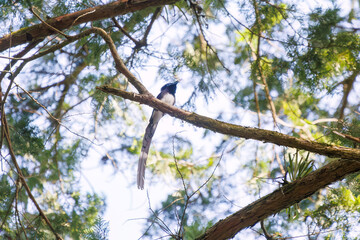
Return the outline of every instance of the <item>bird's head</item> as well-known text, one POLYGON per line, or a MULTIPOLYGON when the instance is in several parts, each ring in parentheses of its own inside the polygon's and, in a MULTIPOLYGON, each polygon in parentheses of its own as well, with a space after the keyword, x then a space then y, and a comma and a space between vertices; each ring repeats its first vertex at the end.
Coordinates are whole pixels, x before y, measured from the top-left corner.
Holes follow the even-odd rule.
POLYGON ((172 83, 168 83, 164 85, 161 89, 161 92, 166 91, 167 91, 172 94, 174 95, 176 91, 177 84, 180 82, 176 81, 172 83))

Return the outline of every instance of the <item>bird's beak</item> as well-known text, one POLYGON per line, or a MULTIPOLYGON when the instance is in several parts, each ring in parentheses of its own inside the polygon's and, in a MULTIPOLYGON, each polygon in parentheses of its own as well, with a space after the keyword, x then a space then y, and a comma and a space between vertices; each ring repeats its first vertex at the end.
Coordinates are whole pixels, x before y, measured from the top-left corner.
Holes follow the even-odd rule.
POLYGON ((173 83, 178 84, 181 80, 183 79, 181 79, 176 75, 174 75, 175 82, 173 83))

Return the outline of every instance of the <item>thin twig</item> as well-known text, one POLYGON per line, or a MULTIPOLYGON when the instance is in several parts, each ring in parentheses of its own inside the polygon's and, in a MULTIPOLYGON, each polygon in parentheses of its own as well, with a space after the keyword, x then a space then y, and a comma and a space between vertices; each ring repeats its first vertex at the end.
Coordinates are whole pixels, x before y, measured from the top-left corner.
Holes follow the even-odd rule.
POLYGON ((176 169, 179 174, 182 181, 183 186, 184 188, 185 194, 187 197, 188 199, 189 197, 187 193, 187 188, 185 183, 184 178, 178 166, 177 158, 176 157, 175 150, 174 145, 175 147, 175 141, 176 133, 173 138, 173 156, 175 163, 176 169))
POLYGON ((52 30, 62 35, 66 38, 68 39, 72 37, 64 33, 58 29, 52 26, 45 21, 34 11, 35 7, 33 5, 30 9, 30 10, 35 16, 37 18, 45 25, 52 30))
POLYGON ((26 240, 27 239, 28 239, 25 228, 24 227, 20 218, 20 214, 18 208, 18 201, 19 193, 21 189, 20 182, 20 178, 18 177, 16 181, 15 187, 16 185, 15 194, 15 216, 17 216, 17 220, 19 223, 24 234, 26 240))
POLYGON ((258 33, 257 34, 258 37, 257 40, 256 60, 259 76, 261 80, 264 85, 265 94, 269 104, 273 119, 275 127, 277 124, 277 118, 275 106, 272 100, 270 93, 269 87, 267 83, 266 79, 263 73, 261 65, 260 48, 261 39, 260 34, 261 36, 261 27, 262 25, 259 11, 258 6, 256 0, 253 0, 253 3, 255 11, 257 28, 258 33))
POLYGON ((142 39, 138 42, 141 44, 140 47, 143 45, 144 46, 148 45, 147 44, 147 39, 151 29, 155 21, 161 12, 162 11, 162 7, 157 7, 159 8, 156 8, 155 12, 154 12, 150 22, 146 29, 142 39))
POLYGON ((81 18, 87 15, 95 12, 97 10, 94 9, 92 10, 87 12, 77 17, 73 22, 69 28, 69 29, 73 26, 74 26, 75 23, 81 18))
POLYGON ((360 139, 359 137, 355 137, 347 134, 341 133, 337 131, 332 131, 333 133, 344 138, 352 141, 358 143, 360 143, 360 139))
POLYGON ((205 38, 205 33, 202 26, 200 19, 200 17, 197 10, 197 5, 193 4, 191 0, 190 2, 190 6, 193 10, 193 12, 195 16, 196 21, 198 24, 201 35, 202 34, 205 41, 207 45, 206 47, 210 49, 213 53, 221 65, 226 71, 228 73, 232 72, 224 65, 224 64, 220 58, 217 53, 210 44, 206 37, 205 38))
POLYGON ((189 195, 188 192, 188 190, 185 183, 184 178, 178 166, 177 159, 175 155, 175 147, 174 149, 175 144, 174 142, 175 136, 173 139, 173 155, 175 163, 176 168, 181 178, 184 189, 184 190, 186 197, 184 207, 179 225, 179 228, 177 236, 181 239, 183 239, 184 230, 183 226, 185 218, 185 214, 189 205, 190 201, 190 200, 195 194, 199 192, 199 190, 205 186, 210 180, 213 176, 216 170, 219 165, 225 150, 226 149, 223 150, 219 160, 211 174, 205 182, 201 185, 194 191, 189 195))
POLYGON ((117 28, 127 37, 133 42, 135 43, 136 46, 139 42, 139 41, 132 37, 119 23, 116 19, 117 18, 113 17, 112 20, 117 28))
POLYGON ((257 123, 259 129, 260 127, 261 129, 261 115, 259 101, 256 86, 257 88, 256 79, 254 78, 252 79, 253 85, 253 89, 255 102, 257 113, 258 125, 257 123))
POLYGON ((27 94, 32 100, 42 108, 44 109, 47 114, 48 114, 50 118, 57 122, 57 123, 63 127, 68 131, 73 134, 88 141, 93 144, 98 145, 100 145, 95 143, 95 142, 88 138, 80 134, 73 131, 68 127, 62 123, 59 119, 55 117, 48 111, 46 107, 34 98, 28 91, 23 88, 18 84, 14 82, 14 84, 27 94))
POLYGON ((5 77, 6 73, 13 72, 9 69, 11 69, 11 66, 15 65, 18 60, 24 60, 24 58, 21 58, 24 56, 30 51, 39 43, 43 40, 41 39, 39 39, 30 43, 20 52, 15 55, 9 63, 4 69, 1 73, 0 76, 0 81, 1 83, 4 77, 5 77))
POLYGON ((190 198, 202 188, 208 183, 213 176, 221 161, 225 150, 225 148, 222 152, 222 153, 218 162, 214 168, 211 174, 205 182, 201 185, 191 194, 189 198, 190 198))
POLYGON ((184 189, 184 192, 186 196, 184 208, 182 214, 181 219, 179 223, 179 228, 177 236, 179 236, 177 237, 183 236, 183 227, 185 216, 186 211, 190 200, 190 198, 188 194, 187 188, 185 183, 184 178, 178 166, 178 164, 175 152, 175 139, 176 133, 175 136, 173 138, 173 156, 175 163, 176 168, 181 178, 184 189))
POLYGON ((24 60, 24 58, 11 57, 7 56, 0 56, 0 58, 4 59, 15 60, 24 60))
POLYGON ((149 208, 155 218, 155 219, 154 222, 155 223, 157 223, 161 229, 169 235, 171 236, 175 236, 174 235, 171 231, 171 230, 162 219, 159 218, 157 214, 153 211, 151 207, 150 200, 148 192, 147 191, 147 195, 149 206, 149 208), (156 222, 155 220, 157 220, 160 222, 156 222))
POLYGON ((17 83, 14 80, 14 85, 15 85, 19 88, 30 97, 32 101, 33 101, 38 105, 45 110, 45 111, 49 116, 50 118, 54 120, 58 123, 61 124, 60 120, 56 118, 48 111, 46 107, 34 98, 27 90, 22 87, 17 83))
POLYGON ((260 225, 266 239, 269 240, 273 240, 274 238, 268 233, 264 224, 264 220, 261 220, 260 223, 260 225))

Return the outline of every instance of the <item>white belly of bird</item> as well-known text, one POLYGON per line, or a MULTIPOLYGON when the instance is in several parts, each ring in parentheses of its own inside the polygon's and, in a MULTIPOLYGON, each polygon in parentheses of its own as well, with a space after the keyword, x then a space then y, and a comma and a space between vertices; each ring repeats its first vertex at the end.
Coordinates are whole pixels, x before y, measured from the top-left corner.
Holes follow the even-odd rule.
MULTIPOLYGON (((175 97, 171 94, 167 93, 169 94, 165 94, 165 96, 163 96, 162 100, 160 100, 170 105, 174 105, 175 101, 175 97)), ((152 117, 153 121, 156 125, 163 116, 165 114, 159 111, 155 110, 153 113, 152 117)))
POLYGON ((162 101, 170 105, 174 105, 175 101, 175 97, 171 94, 167 93, 169 94, 164 94, 166 95, 162 98, 161 102, 162 101))

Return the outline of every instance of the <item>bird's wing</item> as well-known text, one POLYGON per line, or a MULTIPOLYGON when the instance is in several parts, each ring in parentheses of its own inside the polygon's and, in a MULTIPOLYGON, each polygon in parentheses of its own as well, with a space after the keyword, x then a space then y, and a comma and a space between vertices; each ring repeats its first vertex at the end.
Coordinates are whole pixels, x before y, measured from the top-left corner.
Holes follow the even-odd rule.
POLYGON ((164 114, 158 110, 154 110, 149 123, 146 129, 145 134, 143 140, 141 152, 140 157, 138 162, 137 183, 139 189, 144 189, 145 170, 146 166, 146 162, 151 143, 152 138, 154 134, 159 121, 164 114))

